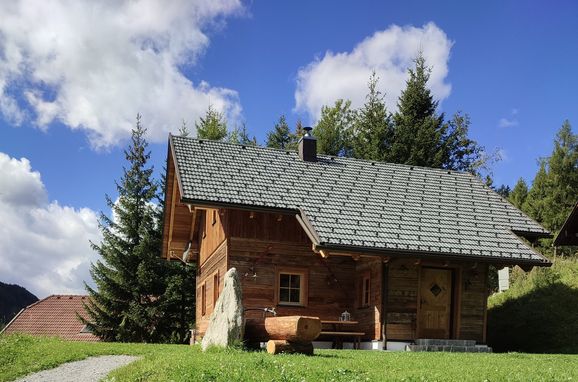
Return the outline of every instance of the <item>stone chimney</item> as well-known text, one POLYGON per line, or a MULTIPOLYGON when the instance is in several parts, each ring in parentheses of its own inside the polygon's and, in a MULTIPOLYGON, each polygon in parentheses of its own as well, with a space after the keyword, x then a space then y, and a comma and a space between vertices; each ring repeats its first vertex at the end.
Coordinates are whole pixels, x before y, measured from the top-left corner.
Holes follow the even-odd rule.
POLYGON ((299 141, 298 145, 298 149, 299 155, 302 160, 307 161, 313 162, 317 160, 316 138, 311 135, 312 127, 304 127, 305 134, 299 141))

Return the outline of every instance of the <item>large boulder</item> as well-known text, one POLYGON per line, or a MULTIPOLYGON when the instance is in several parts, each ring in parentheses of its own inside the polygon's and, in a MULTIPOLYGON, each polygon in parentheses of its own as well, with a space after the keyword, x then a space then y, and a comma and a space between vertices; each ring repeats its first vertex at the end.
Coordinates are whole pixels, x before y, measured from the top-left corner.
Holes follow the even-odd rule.
POLYGON ((223 289, 218 299, 214 310, 211 315, 208 327, 202 342, 202 350, 204 351, 211 346, 228 347, 239 343, 243 340, 244 324, 244 311, 242 303, 242 294, 241 285, 237 270, 232 268, 224 275, 223 289))

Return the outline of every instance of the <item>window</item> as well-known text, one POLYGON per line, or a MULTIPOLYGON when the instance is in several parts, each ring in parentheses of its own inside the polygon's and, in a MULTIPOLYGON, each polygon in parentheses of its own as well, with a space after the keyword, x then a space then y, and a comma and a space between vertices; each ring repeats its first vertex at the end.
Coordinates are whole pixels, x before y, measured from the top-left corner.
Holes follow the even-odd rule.
POLYGON ((206 285, 204 282, 201 287, 201 316, 205 316, 206 314, 206 285))
POLYGON ((213 276, 213 310, 216 306, 216 304, 219 296, 220 282, 219 272, 217 271, 213 276))
POLYGON ((366 307, 370 306, 371 290, 371 284, 370 273, 366 271, 360 278, 359 291, 359 295, 360 307, 366 307))
POLYGON ((277 303, 281 305, 288 305, 307 306, 307 274, 305 270, 282 269, 277 272, 277 303))

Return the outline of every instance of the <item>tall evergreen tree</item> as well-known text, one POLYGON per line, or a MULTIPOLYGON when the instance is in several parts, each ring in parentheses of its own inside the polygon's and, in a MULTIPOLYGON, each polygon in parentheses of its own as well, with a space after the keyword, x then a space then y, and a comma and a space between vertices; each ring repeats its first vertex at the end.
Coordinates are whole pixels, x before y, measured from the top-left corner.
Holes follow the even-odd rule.
POLYGON ((507 185, 502 184, 502 185, 496 188, 495 191, 497 193, 503 198, 508 199, 510 194, 511 194, 511 190, 509 186, 507 185))
POLYGON ((431 71, 426 65, 425 59, 421 52, 415 60, 415 67, 408 70, 409 77, 406 83, 406 87, 399 96, 398 109, 394 116, 395 126, 390 160, 397 163, 402 163, 422 166, 439 167, 443 166, 446 158, 446 154, 443 143, 446 127, 443 114, 437 115, 438 101, 434 100, 430 90, 427 86, 431 71))
POLYGON ((321 110, 321 117, 313 130, 313 134, 317 140, 317 148, 319 153, 335 156, 347 154, 346 149, 346 133, 352 129, 353 113, 351 109, 351 102, 340 99, 336 101, 333 107, 323 106, 321 110))
POLYGON ((128 165, 117 185, 118 197, 116 201, 107 195, 106 202, 113 212, 113 219, 101 212, 99 225, 103 238, 101 244, 91 243, 102 259, 91 265, 91 274, 96 284, 97 290, 85 284, 92 301, 86 307, 89 319, 84 321, 95 334, 106 340, 147 342, 164 341, 167 335, 161 307, 162 299, 158 298, 165 292, 165 269, 159 255, 159 251, 162 239, 158 226, 156 206, 152 203, 157 191, 157 186, 151 178, 154 169, 147 164, 151 154, 147 150, 148 145, 144 137, 146 130, 142 127, 140 115, 137 115, 136 127, 132 132, 132 141, 125 153, 128 165))
POLYGON ((232 143, 246 145, 251 145, 256 146, 257 144, 256 138, 253 136, 252 138, 250 137, 245 123, 243 123, 241 129, 237 126, 230 132, 227 138, 228 143, 232 143))
POLYGON ((286 149, 291 150, 297 150, 299 141, 304 134, 305 132, 301 120, 298 120, 295 127, 294 133, 291 133, 289 137, 289 142, 286 147, 286 149))
POLYGON ((551 188, 546 167, 547 163, 547 159, 541 159, 539 169, 535 176, 527 196, 522 206, 522 210, 538 222, 546 225, 545 219, 547 215, 547 203, 546 199, 550 197, 551 192, 551 188))
POLYGON ((359 109, 356 113, 352 127, 348 133, 348 140, 346 149, 353 157, 357 158, 370 160, 385 161, 389 159, 392 130, 391 114, 387 110, 382 93, 376 88, 379 80, 375 72, 373 72, 368 83, 368 92, 364 106, 359 109))
POLYGON ((556 232, 560 229, 573 208, 578 201, 578 135, 573 134, 570 123, 566 119, 557 134, 554 143, 554 148, 552 154, 548 160, 548 175, 551 187, 551 194, 546 200, 546 210, 545 223, 549 229, 556 232))
POLYGON ((268 147, 280 149, 287 149, 289 144, 294 140, 291 133, 288 125, 286 121, 285 115, 281 115, 278 122, 275 125, 272 131, 268 132, 267 135, 266 146, 268 147))
POLYGON ((519 209, 522 209, 528 195, 528 188, 527 184, 524 179, 520 177, 513 189, 508 197, 508 199, 513 205, 519 209))
POLYGON ((190 135, 190 132, 185 120, 183 118, 181 126, 179 129, 179 132, 178 132, 180 136, 187 137, 190 135))
MULTIPOLYGON (((478 145, 477 142, 469 138, 470 119, 469 115, 458 112, 453 115, 452 119, 446 122, 443 131, 442 141, 440 144, 441 150, 438 154, 443 158, 442 163, 443 168, 459 171, 466 171, 479 176, 484 172, 489 176, 491 172, 489 167, 492 162, 501 159, 495 154, 491 155, 485 152, 483 147, 478 145)), ((432 166, 437 163, 431 163, 430 166, 432 166)))
POLYGON ((194 123, 197 131, 197 138, 202 139, 215 140, 220 141, 227 137, 227 126, 226 121, 222 113, 221 113, 216 110, 210 105, 206 112, 204 117, 200 117, 198 122, 194 123))

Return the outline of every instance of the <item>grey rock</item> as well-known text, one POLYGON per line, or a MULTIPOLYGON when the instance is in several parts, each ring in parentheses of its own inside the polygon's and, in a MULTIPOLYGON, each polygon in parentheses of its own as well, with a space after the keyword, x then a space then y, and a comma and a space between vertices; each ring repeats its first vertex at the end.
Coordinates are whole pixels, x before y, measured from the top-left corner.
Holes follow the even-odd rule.
POLYGON ((201 345, 203 351, 212 346, 223 347, 229 347, 241 342, 243 338, 244 330, 244 312, 242 304, 242 294, 241 285, 237 270, 232 267, 224 276, 223 288, 210 319, 209 324, 201 345))

